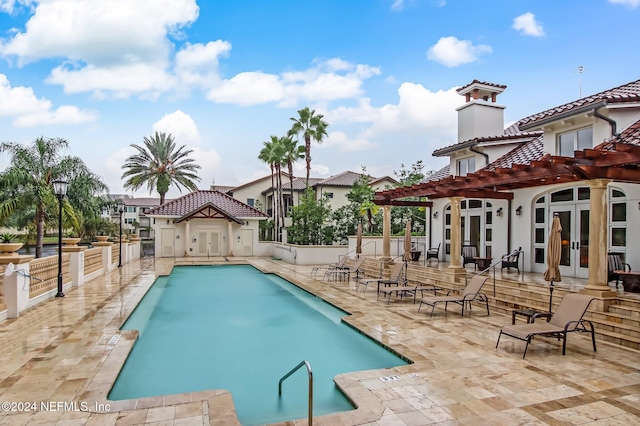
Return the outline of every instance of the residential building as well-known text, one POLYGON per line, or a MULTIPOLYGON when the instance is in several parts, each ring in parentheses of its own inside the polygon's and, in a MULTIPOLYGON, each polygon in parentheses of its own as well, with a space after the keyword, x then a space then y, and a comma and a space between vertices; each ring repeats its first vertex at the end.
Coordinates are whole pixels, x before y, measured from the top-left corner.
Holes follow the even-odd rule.
POLYGON ((433 156, 449 157, 449 164, 433 176, 431 180, 408 189, 376 192, 376 203, 385 206, 396 204, 408 196, 427 197, 430 245, 437 246, 440 242, 444 248, 441 259, 450 262, 451 267, 460 267, 461 245, 476 245, 479 255, 496 259, 518 248, 522 248, 525 270, 542 273, 546 268, 547 241, 552 219, 557 213, 562 223, 562 254, 560 269, 563 276, 589 278, 589 289, 597 289, 601 295, 606 293, 607 252, 617 252, 636 269, 640 267, 640 233, 630 225, 640 222, 640 81, 632 82, 525 117, 504 130, 503 106, 496 101, 507 86, 475 80, 457 90, 467 100, 458 110, 458 143, 435 150, 433 156))
MULTIPOLYGON (((154 239, 152 223, 150 218, 146 216, 147 212, 153 208, 159 206, 160 202, 160 198, 144 197, 134 197, 124 194, 112 194, 108 196, 114 200, 122 201, 124 208, 122 215, 122 226, 123 232, 139 233, 142 239, 154 239)), ((119 223, 120 217, 117 205, 103 212, 103 217, 109 218, 114 222, 119 223)), ((167 202, 172 200, 170 198, 164 201, 167 202)))
POLYGON ((267 219, 267 215, 235 199, 229 195, 215 190, 198 190, 169 201, 146 212, 147 217, 151 218, 151 225, 156 236, 154 252, 157 257, 212 256, 253 256, 258 240, 259 221, 267 219))

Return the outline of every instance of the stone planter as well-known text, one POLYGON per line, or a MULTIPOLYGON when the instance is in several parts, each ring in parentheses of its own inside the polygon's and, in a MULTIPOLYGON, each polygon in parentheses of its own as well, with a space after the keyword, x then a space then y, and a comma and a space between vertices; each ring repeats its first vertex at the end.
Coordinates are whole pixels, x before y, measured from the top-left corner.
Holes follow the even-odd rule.
POLYGON ((139 241, 140 239, 139 234, 135 234, 131 233, 133 234, 129 234, 129 241, 139 241))
POLYGON ((81 238, 73 237, 69 237, 65 238, 62 238, 62 243, 66 245, 67 246, 77 246, 77 243, 80 242, 81 238))
POLYGON ((23 243, 0 243, 0 256, 12 256, 16 255, 17 257, 17 252, 23 245, 23 243))
POLYGON ((95 237, 98 242, 105 242, 109 240, 110 236, 97 236, 95 237))

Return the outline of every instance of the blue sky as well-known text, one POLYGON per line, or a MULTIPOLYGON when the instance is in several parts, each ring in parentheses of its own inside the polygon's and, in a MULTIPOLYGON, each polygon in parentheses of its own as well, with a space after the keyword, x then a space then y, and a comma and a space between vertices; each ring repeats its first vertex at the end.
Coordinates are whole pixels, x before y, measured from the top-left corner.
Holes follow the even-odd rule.
MULTIPOLYGON (((360 171, 362 165, 374 176, 393 175, 393 171, 422 159, 428 170, 441 168, 446 160, 432 157, 433 150, 456 142, 456 107, 463 103, 455 89, 477 79, 508 86, 497 101, 506 106, 504 124, 578 98, 581 86, 583 96, 639 79, 640 0, 487 1, 421 0, 335 0, 311 1, 209 0, 0 0, 0 140, 28 143, 40 136, 65 138, 70 142, 71 154, 81 157, 93 171, 102 176, 113 193, 122 193, 121 165, 133 151, 129 146, 158 130, 172 133, 179 145, 187 145, 202 168, 200 188, 205 189, 212 183, 235 186, 270 172, 256 157, 269 135, 284 136, 297 110, 307 106, 323 114, 330 125, 327 140, 312 147, 312 176, 325 177, 347 170, 360 171)), ((296 165, 296 174, 304 177, 304 161, 296 165)), ((5 168, 9 161, 3 154, 0 165, 5 168)), ((149 196, 144 188, 134 195, 149 196)))

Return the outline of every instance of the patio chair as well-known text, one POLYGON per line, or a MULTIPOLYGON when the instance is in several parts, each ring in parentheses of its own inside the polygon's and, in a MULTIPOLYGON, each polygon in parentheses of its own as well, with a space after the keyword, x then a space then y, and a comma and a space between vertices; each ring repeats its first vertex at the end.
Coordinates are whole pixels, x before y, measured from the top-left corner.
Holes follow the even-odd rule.
POLYGON ((404 268, 404 263, 400 262, 399 263, 395 263, 392 269, 388 278, 384 278, 364 279, 359 281, 356 287, 356 292, 362 284, 364 288, 363 292, 366 292, 366 289, 369 283, 377 283, 378 289, 378 294, 380 291, 380 285, 382 284, 385 286, 396 285, 397 287, 401 283, 406 284, 406 277, 402 277, 402 272, 404 268))
POLYGON ((614 271, 624 271, 628 272, 632 270, 628 263, 624 263, 620 254, 618 253, 608 253, 608 276, 607 283, 615 279, 616 281, 616 290, 617 290, 620 278, 619 274, 614 271))
POLYGON ((360 273, 363 273, 362 267, 364 262, 366 258, 362 256, 360 256, 360 257, 356 259, 353 265, 349 266, 350 265, 345 265, 343 269, 345 269, 348 271, 349 275, 354 274, 356 274, 356 279, 358 279, 360 273))
POLYGON ((471 310, 471 302, 485 302, 488 316, 489 314, 488 297, 480 292, 482 287, 488 278, 481 275, 475 275, 468 283, 461 294, 457 295, 451 293, 457 290, 451 290, 444 296, 430 297, 421 299, 418 311, 419 313, 423 304, 432 306, 432 310, 430 316, 432 316, 435 308, 438 303, 445 303, 445 313, 449 303, 455 303, 461 305, 461 313, 463 317, 464 315, 465 306, 468 304, 471 310))
POLYGON ((472 245, 463 245, 462 248, 462 252, 463 262, 462 266, 465 267, 465 265, 470 263, 475 265, 474 266, 474 271, 477 267, 476 262, 474 258, 479 256, 478 255, 478 251, 476 246, 472 245))
POLYGON ((387 303, 390 303, 391 295, 395 293, 396 297, 398 296, 402 299, 405 295, 413 297, 413 303, 415 303, 418 292, 420 292, 422 295, 424 291, 433 291, 435 297, 437 290, 439 290, 434 284, 426 283, 420 283, 413 285, 409 285, 406 282, 405 285, 392 288, 393 287, 388 287, 381 289, 378 294, 378 300, 381 294, 387 296, 387 303))
POLYGON ((536 314, 531 317, 533 322, 525 324, 508 325, 502 326, 496 345, 497 349, 502 334, 504 334, 527 342, 524 350, 523 359, 526 355, 527 348, 534 336, 541 336, 556 337, 563 340, 562 355, 565 355, 567 334, 568 332, 591 332, 594 352, 596 351, 595 333, 593 323, 583 317, 589 305, 594 298, 590 296, 576 293, 569 293, 563 297, 556 311, 547 322, 535 322, 536 317, 548 317, 549 313, 536 314), (585 324, 589 325, 588 329, 585 324))
POLYGON ((312 278, 316 279, 317 275, 320 271, 324 271, 323 280, 327 276, 327 272, 332 269, 340 268, 344 268, 349 257, 350 256, 344 255, 346 256, 341 257, 337 263, 332 263, 324 265, 316 266, 312 269, 311 276, 312 278))
POLYGON ((441 244, 440 242, 436 248, 429 248, 426 253, 426 259, 427 263, 431 258, 435 259, 439 262, 439 251, 441 244))
POLYGON ((519 247, 518 250, 513 252, 509 254, 502 255, 501 269, 508 268, 516 268, 519 274, 519 259, 521 251, 521 247, 519 247))

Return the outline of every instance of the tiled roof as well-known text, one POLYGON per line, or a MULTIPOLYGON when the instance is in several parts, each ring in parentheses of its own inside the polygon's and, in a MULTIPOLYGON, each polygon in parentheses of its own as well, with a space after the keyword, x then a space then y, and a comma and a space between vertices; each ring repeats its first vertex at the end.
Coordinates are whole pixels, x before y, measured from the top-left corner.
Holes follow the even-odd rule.
POLYGON ((237 188, 235 186, 217 185, 212 185, 211 190, 215 190, 224 193, 232 192, 234 188, 237 188))
MULTIPOLYGON (((122 201, 125 206, 154 207, 160 205, 160 198, 146 198, 123 198, 122 201)), ((165 199, 165 202, 172 201, 169 199, 165 199)))
POLYGON ((436 181, 447 177, 451 174, 450 171, 450 165, 448 164, 436 172, 435 172, 430 176, 428 180, 431 181, 436 181))
POLYGON ((530 138, 534 138, 542 134, 539 132, 521 132, 514 129, 514 126, 509 126, 502 135, 480 137, 456 143, 433 151, 432 155, 436 157, 449 154, 455 151, 473 146, 486 142, 506 141, 530 138))
POLYGON ((346 171, 339 174, 330 177, 323 180, 319 182, 314 186, 318 185, 327 186, 343 186, 350 187, 362 176, 361 174, 349 171, 346 171))
POLYGON ((457 89, 458 94, 459 93, 463 91, 473 84, 480 84, 488 86, 495 87, 501 89, 506 89, 507 86, 483 81, 480 81, 476 79, 475 78, 472 82, 457 89))
POLYGON ((601 103, 605 104, 631 102, 636 102, 640 101, 640 79, 632 82, 592 95, 573 101, 521 119, 518 123, 520 128, 532 127, 545 121, 556 117, 574 113, 578 110, 591 108, 601 103))
POLYGON ((615 143, 621 143, 633 145, 640 146, 640 119, 628 127, 616 137, 602 143, 597 148, 607 151, 612 150, 615 143))
POLYGON ((392 182, 397 185, 400 183, 395 179, 389 176, 382 176, 384 177, 376 178, 372 178, 372 179, 369 183, 369 185, 374 185, 385 180, 391 181, 392 182))
POLYGON ((147 214, 147 216, 159 215, 160 216, 172 216, 181 217, 196 211, 205 205, 210 204, 216 209, 228 216, 236 218, 262 218, 267 217, 267 215, 239 201, 228 195, 218 191, 208 190, 199 190, 190 193, 152 209, 147 214))
POLYGON ((543 136, 541 135, 529 142, 520 145, 496 160, 487 166, 486 166, 485 170, 495 171, 496 169, 503 168, 511 168, 514 164, 527 165, 532 161, 540 159, 544 153, 543 146, 543 136))

